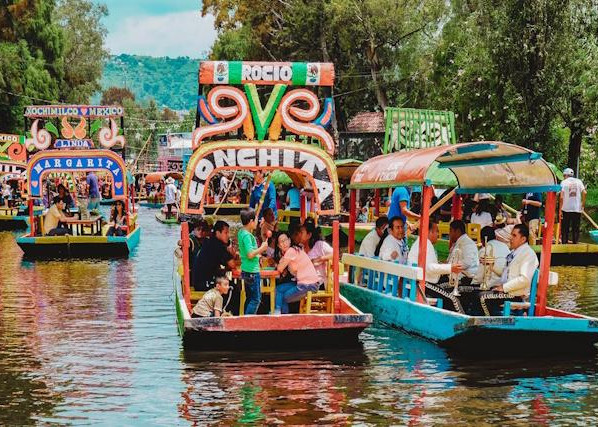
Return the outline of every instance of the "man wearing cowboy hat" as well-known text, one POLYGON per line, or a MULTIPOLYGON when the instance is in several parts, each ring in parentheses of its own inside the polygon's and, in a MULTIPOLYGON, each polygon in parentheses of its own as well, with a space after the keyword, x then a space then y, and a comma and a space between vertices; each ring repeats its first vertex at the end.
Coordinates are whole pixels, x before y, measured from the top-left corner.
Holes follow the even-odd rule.
POLYGON ((172 177, 168 177, 166 180, 165 195, 165 203, 167 210, 166 217, 167 219, 172 217, 172 207, 176 205, 176 200, 177 188, 172 177))
POLYGON ((560 203, 560 213, 559 217, 561 222, 561 240, 563 244, 568 243, 569 233, 571 229, 572 241, 575 245, 579 240, 579 236, 581 213, 583 212, 587 193, 584 185, 581 180, 574 177, 574 171, 570 168, 566 168, 563 173, 565 179, 561 182, 560 203))

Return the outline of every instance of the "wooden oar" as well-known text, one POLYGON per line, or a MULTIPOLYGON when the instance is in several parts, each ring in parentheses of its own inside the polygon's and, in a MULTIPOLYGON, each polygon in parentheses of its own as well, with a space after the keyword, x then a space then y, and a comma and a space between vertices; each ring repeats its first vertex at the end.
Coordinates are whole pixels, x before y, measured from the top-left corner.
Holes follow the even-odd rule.
POLYGON ((258 205, 256 209, 255 216, 256 214, 256 220, 258 219, 264 203, 265 199, 269 186, 271 180, 272 174, 269 174, 264 184, 258 205))
POLYGON ((226 190, 224 195, 221 200, 219 204, 212 215, 215 217, 219 210, 222 205, 226 199, 228 195, 230 189, 234 183, 235 177, 236 179, 237 170, 235 170, 232 178, 226 190))
POLYGON ((583 210, 582 213, 584 216, 590 223, 595 229, 598 229, 598 224, 592 219, 590 215, 585 212, 585 210, 583 210))

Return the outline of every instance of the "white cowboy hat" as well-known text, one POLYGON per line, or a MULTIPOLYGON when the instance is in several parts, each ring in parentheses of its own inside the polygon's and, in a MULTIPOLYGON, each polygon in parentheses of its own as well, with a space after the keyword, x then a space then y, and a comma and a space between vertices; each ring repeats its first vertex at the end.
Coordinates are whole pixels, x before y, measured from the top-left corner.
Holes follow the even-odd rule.
POLYGON ((166 180, 167 185, 168 184, 172 184, 174 183, 174 179, 172 177, 168 177, 166 180))

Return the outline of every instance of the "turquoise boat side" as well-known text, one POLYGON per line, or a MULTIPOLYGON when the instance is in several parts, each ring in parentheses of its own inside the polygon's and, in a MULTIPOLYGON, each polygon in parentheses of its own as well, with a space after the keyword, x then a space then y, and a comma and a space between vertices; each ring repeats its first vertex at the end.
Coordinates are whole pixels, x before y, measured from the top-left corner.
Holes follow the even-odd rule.
POLYGON ((127 246, 130 253, 139 243, 141 231, 141 227, 136 227, 133 232, 126 236, 107 236, 107 243, 125 243, 127 246))
POLYGON ((470 316, 396 297, 373 290, 348 284, 341 284, 341 294, 362 311, 373 314, 376 320, 435 341, 447 341, 467 332, 474 330, 481 332, 486 331, 501 331, 535 333, 563 333, 596 335, 598 341, 598 319, 588 318, 540 317, 515 316, 483 317, 470 316))

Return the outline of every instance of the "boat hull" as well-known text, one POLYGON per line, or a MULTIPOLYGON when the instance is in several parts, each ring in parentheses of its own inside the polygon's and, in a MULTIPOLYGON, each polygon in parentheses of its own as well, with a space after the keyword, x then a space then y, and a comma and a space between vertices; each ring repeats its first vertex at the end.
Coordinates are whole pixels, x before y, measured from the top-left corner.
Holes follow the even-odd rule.
POLYGON ((141 230, 138 226, 134 231, 127 236, 120 237, 116 236, 45 236, 37 237, 21 236, 17 238, 17 243, 23 252, 25 259, 45 259, 68 258, 100 258, 104 259, 125 258, 129 256, 131 252, 139 243, 141 230))
POLYGON ((12 230, 27 229, 29 224, 29 216, 0 216, 0 231, 5 230, 12 230))
POLYGON ((103 206, 110 206, 114 204, 115 200, 113 199, 104 199, 100 200, 99 204, 103 206))
POLYGON ((163 206, 164 208, 164 203, 157 203, 145 201, 140 201, 138 204, 143 207, 153 209, 161 209, 163 206))
POLYGON ((341 284, 341 294, 362 311, 374 314, 374 319, 409 333, 415 334, 434 341, 452 351, 470 354, 490 355, 503 354, 550 354, 578 352, 597 352, 594 344, 598 342, 598 320, 589 318, 535 317, 518 316, 502 317, 477 317, 465 315, 419 303, 349 284, 341 284))
POLYGON ((169 225, 175 225, 179 224, 179 221, 178 216, 175 216, 170 218, 166 218, 166 216, 161 212, 155 214, 155 217, 158 222, 169 225))
POLYGON ((299 314, 240 316, 215 318, 192 318, 183 298, 180 284, 175 285, 177 322, 179 333, 183 340, 184 347, 189 350, 210 351, 222 350, 227 351, 302 349, 345 348, 359 346, 359 334, 372 323, 372 315, 359 312, 345 300, 341 299, 341 314, 299 314))

